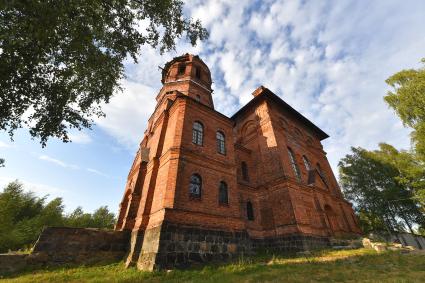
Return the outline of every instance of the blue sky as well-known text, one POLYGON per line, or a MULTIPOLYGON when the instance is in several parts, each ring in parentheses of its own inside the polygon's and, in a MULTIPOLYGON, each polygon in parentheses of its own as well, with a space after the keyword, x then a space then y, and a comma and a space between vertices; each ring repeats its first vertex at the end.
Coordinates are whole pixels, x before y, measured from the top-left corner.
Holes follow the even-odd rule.
POLYGON ((155 97, 161 86, 158 66, 162 66, 173 57, 187 52, 197 54, 209 65, 213 78, 213 97, 216 109, 229 116, 251 99, 251 92, 260 85, 265 85, 330 135, 324 142, 324 148, 335 171, 339 159, 349 152, 351 146, 360 146, 370 149, 376 148, 379 142, 387 142, 399 148, 409 148, 409 130, 404 128, 399 120, 381 99, 389 89, 384 82, 387 77, 401 69, 418 67, 420 59, 425 57, 425 1, 418 0, 392 1, 339 0, 335 1, 248 1, 186 0, 185 11, 188 16, 200 19, 210 32, 210 39, 193 47, 183 40, 178 42, 176 50, 162 55, 148 47, 143 47, 138 64, 126 62, 126 79, 121 82, 125 91, 116 95, 104 109, 108 117, 97 120, 93 130, 72 133, 73 142, 65 144, 53 139, 42 149, 37 140, 31 140, 25 129, 18 131, 12 143, 5 133, 0 134, 0 156, 6 159, 6 167, 0 169, 0 183, 2 187, 11 180, 18 179, 29 189, 40 195, 49 194, 49 198, 62 196, 68 212, 81 205, 85 211, 92 211, 102 205, 108 205, 111 210, 116 212, 123 193, 127 174, 150 115, 155 105, 155 97))

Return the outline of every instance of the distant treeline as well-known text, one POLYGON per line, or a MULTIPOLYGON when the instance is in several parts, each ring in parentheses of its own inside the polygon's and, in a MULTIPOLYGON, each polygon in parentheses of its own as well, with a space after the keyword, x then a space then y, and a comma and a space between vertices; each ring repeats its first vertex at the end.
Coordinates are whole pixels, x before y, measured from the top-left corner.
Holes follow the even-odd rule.
POLYGON ((19 181, 15 181, 8 184, 0 194, 0 253, 11 250, 28 249, 34 244, 44 226, 92 227, 95 228, 113 228, 115 221, 115 214, 110 212, 107 206, 102 206, 92 213, 84 213, 81 207, 76 208, 71 214, 65 214, 63 202, 61 198, 56 198, 47 203, 46 197, 38 197, 32 192, 25 192, 23 186, 19 181))

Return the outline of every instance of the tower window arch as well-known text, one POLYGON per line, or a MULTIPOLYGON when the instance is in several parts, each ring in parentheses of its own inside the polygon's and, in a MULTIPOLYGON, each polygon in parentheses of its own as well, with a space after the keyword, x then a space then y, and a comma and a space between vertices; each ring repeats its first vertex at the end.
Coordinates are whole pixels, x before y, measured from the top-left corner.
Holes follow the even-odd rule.
POLYGON ((185 74, 186 66, 183 62, 182 64, 179 64, 178 67, 178 75, 182 75, 185 74))
POLYGON ((249 181, 248 167, 245 161, 242 161, 241 164, 242 177, 244 181, 249 181))
POLYGON ((216 134, 217 146, 217 152, 224 155, 226 153, 225 146, 225 137, 223 133, 219 131, 218 130, 216 134))
POLYGON ((201 77, 201 71, 199 67, 195 67, 195 77, 198 79, 202 78, 201 77))
POLYGON ((192 134, 192 141, 194 144, 201 145, 203 144, 203 125, 199 122, 197 121, 193 123, 192 134))
POLYGON ((301 181, 301 176, 299 168, 296 161, 295 156, 293 152, 289 147, 288 149, 288 154, 290 159, 291 165, 293 169, 295 175, 298 181, 301 181))
POLYGON ((202 180, 200 175, 198 174, 194 174, 190 177, 189 192, 190 197, 196 198, 200 198, 201 197, 202 185, 202 180))
POLYGON ((246 204, 246 208, 247 218, 249 221, 253 221, 254 219, 254 215, 253 206, 251 202, 249 200, 246 204))
POLYGON ((307 172, 311 170, 311 164, 307 157, 304 155, 302 156, 304 164, 304 165, 307 171, 307 172))
POLYGON ((319 163, 317 163, 316 166, 317 170, 319 174, 326 186, 328 186, 328 183, 327 178, 324 172, 323 172, 321 167, 319 163))
POLYGON ((228 189, 227 184, 223 181, 221 181, 219 185, 219 204, 228 204, 228 189))

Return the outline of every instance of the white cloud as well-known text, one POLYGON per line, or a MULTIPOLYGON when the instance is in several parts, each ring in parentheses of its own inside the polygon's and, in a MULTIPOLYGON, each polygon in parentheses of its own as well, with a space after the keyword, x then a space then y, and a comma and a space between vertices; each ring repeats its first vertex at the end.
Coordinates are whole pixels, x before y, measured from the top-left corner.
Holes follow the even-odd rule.
MULTIPOLYGON (((48 194, 57 195, 63 194, 66 190, 53 186, 37 183, 26 180, 19 179, 18 182, 22 183, 26 191, 31 191, 41 196, 48 194)), ((16 179, 4 177, 0 177, 0 188, 4 188, 5 186, 11 182, 15 181, 16 179)))
POLYGON ((121 142, 135 148, 143 134, 149 117, 156 103, 154 99, 160 88, 160 72, 157 67, 162 65, 174 56, 187 52, 198 53, 211 69, 214 83, 214 104, 218 110, 229 116, 252 98, 251 92, 260 85, 265 85, 331 135, 324 143, 330 161, 335 171, 338 160, 349 152, 350 145, 375 149, 379 142, 387 142, 405 148, 409 146, 408 130, 403 128, 399 120, 383 101, 387 88, 384 81, 390 75, 404 68, 417 67, 425 49, 425 19, 423 15, 425 1, 409 1, 409 5, 402 5, 396 0, 372 2, 350 0, 306 1, 278 1, 266 0, 261 2, 210 0, 189 0, 185 5, 188 16, 201 19, 210 32, 210 39, 194 48, 184 41, 178 43, 176 52, 161 55, 149 48, 144 48, 138 65, 127 64, 128 81, 124 81, 125 94, 116 95, 105 109, 108 116, 97 123, 121 142))
POLYGON ((68 135, 72 142, 80 144, 88 144, 92 142, 91 136, 86 133, 81 131, 76 131, 68 134, 68 135))
POLYGON ((8 143, 6 143, 2 141, 0 141, 0 148, 8 148, 12 147, 12 145, 8 143))
POLYGON ((41 160, 49 162, 55 164, 64 168, 77 169, 79 169, 79 166, 71 164, 69 164, 58 159, 56 159, 46 155, 40 155, 39 158, 41 160))
POLYGON ((109 178, 110 176, 98 170, 91 168, 87 168, 86 170, 91 173, 97 174, 97 175, 109 178))
POLYGON ((124 90, 123 93, 116 94, 111 100, 109 104, 104 105, 103 108, 107 118, 101 118, 96 121, 96 123, 117 139, 122 144, 132 149, 137 148, 137 144, 141 141, 146 127, 148 118, 153 111, 156 103, 155 98, 159 89, 156 90, 144 84, 124 80, 123 85, 124 90))

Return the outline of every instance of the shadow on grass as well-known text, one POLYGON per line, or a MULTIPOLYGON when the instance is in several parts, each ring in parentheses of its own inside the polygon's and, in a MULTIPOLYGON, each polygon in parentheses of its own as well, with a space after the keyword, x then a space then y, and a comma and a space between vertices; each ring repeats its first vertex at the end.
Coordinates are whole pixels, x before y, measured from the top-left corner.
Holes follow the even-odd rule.
POLYGON ((143 280, 143 282, 239 282, 243 281, 256 282, 274 282, 287 281, 291 282, 332 281, 348 281, 355 282, 365 280, 372 274, 377 274, 375 279, 384 281, 396 278, 404 279, 404 274, 409 274, 408 282, 420 282, 418 278, 425 278, 425 257, 406 256, 396 252, 377 253, 373 250, 359 249, 355 250, 329 251, 316 251, 309 254, 280 254, 262 253, 255 256, 242 256, 229 263, 213 263, 203 266, 197 266, 190 269, 152 272, 142 272, 133 267, 126 270, 122 262, 107 265, 101 264, 96 264, 88 266, 80 266, 72 265, 65 267, 49 267, 41 269, 32 269, 10 275, 4 278, 14 279, 18 281, 31 282, 31 275, 38 276, 37 279, 46 282, 64 281, 121 282, 133 282, 143 280), (43 274, 36 274, 39 272, 46 272, 43 274))
POLYGON ((14 278, 22 276, 39 272, 52 272, 62 270, 80 268, 90 268, 110 266, 120 266, 125 269, 125 264, 121 261, 102 261, 93 263, 85 264, 84 265, 75 263, 65 263, 61 264, 61 263, 49 265, 39 265, 29 266, 21 269, 17 271, 0 273, 0 279, 14 278))

